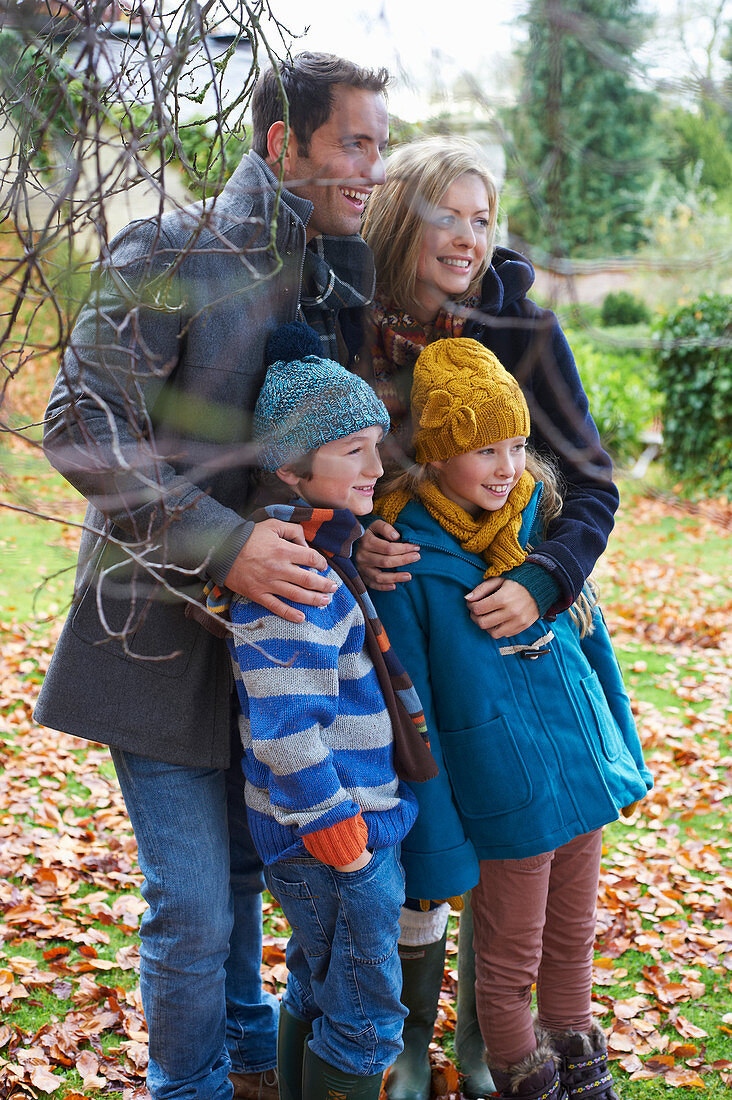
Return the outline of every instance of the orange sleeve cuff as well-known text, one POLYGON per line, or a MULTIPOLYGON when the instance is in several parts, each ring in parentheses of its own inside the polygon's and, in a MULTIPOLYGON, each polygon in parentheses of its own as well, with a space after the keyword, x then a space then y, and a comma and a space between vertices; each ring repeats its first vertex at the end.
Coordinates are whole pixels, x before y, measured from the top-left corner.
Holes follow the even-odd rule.
POLYGON ((331 826, 302 835, 301 839, 309 853, 320 861, 331 866, 340 866, 348 864, 357 859, 365 849, 368 835, 367 826, 360 811, 356 816, 337 822, 331 826))

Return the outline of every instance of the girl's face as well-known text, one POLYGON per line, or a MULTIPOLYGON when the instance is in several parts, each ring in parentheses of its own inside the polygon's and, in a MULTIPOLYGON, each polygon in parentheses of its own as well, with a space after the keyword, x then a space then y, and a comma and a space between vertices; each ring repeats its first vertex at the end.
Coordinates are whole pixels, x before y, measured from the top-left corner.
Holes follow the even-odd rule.
POLYGON ((466 453, 453 456, 447 460, 439 460, 431 463, 437 472, 437 483, 442 493, 474 517, 485 511, 498 511, 505 503, 509 493, 524 472, 526 464, 526 437, 514 437, 466 453))
POLYGON ((480 177, 472 173, 466 173, 450 185, 426 228, 418 261, 415 294, 416 307, 413 311, 418 321, 425 322, 433 319, 447 300, 458 300, 466 294, 484 259, 488 248, 490 214, 488 192, 480 177))

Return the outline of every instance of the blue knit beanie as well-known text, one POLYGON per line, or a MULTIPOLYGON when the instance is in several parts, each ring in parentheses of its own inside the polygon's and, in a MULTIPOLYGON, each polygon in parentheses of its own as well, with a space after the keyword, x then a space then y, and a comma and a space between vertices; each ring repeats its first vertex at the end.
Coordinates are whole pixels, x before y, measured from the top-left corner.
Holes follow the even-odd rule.
POLYGON ((253 438, 258 445, 257 465, 266 470, 274 471, 325 444, 372 426, 382 426, 385 435, 389 431, 390 421, 386 407, 366 382, 337 363, 322 356, 322 345, 318 334, 307 325, 294 322, 276 329, 267 342, 265 361, 270 364, 254 411, 252 430, 253 438))

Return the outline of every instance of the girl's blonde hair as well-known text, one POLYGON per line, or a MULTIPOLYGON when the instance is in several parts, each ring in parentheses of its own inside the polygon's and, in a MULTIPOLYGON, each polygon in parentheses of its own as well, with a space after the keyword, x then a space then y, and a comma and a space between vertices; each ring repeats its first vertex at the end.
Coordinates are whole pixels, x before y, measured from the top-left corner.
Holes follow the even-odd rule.
POLYGON ((375 190, 368 203, 362 234, 373 251, 377 275, 377 295, 407 312, 414 307, 418 262, 426 228, 451 184, 466 174, 477 175, 486 187, 489 215, 487 253, 467 293, 475 293, 491 262, 494 247, 499 201, 498 188, 479 145, 469 139, 453 137, 430 137, 400 146, 391 153, 386 163, 386 182, 375 190))
MULTIPOLYGON (((526 470, 538 481, 544 483, 539 510, 543 530, 561 513, 563 502, 563 488, 559 473, 553 460, 527 448, 526 455, 526 470)), ((437 482, 438 472, 431 463, 421 464, 415 463, 406 470, 388 480, 384 486, 379 488, 379 496, 384 496, 396 490, 404 490, 414 499, 419 499, 419 487, 426 481, 437 482)), ((598 598, 597 585, 588 577, 582 591, 569 609, 570 616, 578 627, 581 638, 591 633, 594 627, 593 610, 598 598)))

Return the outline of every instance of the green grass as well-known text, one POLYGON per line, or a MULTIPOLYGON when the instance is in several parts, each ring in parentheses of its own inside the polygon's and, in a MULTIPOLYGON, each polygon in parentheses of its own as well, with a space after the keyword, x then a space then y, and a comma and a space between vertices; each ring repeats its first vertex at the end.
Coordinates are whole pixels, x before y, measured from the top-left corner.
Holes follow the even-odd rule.
POLYGON ((42 521, 25 519, 5 509, 0 509, 2 516, 2 534, 0 538, 0 552, 2 556, 2 575, 0 579, 0 600, 3 618, 41 625, 57 616, 65 615, 71 598, 77 553, 75 549, 55 540, 53 528, 42 521))
MULTIPOLYGON (((654 633, 659 624, 668 626, 669 617, 676 619, 679 626, 686 625, 698 638, 707 626, 719 635, 726 630, 725 609, 732 607, 732 585, 729 578, 731 540, 729 531, 701 516, 677 509, 671 515, 661 501, 644 499, 641 488, 630 480, 621 483, 622 517, 610 537, 607 553, 593 574, 599 585, 601 603, 606 610, 609 621, 621 625, 629 609, 639 624, 650 632, 650 641, 659 642, 662 634, 654 633)), ((672 640, 681 641, 683 632, 672 640)))
POLYGON ((702 714, 709 702, 703 697, 699 698, 681 699, 669 682, 681 677, 695 681, 698 685, 704 685, 709 667, 703 663, 695 663, 695 658, 676 657, 657 648, 630 643, 616 644, 615 649, 625 682, 631 694, 636 698, 650 704, 657 710, 663 712, 679 712, 682 707, 702 714))
MULTIPOLYGON (((677 513, 647 520, 636 513, 636 505, 644 500, 645 487, 627 478, 619 483, 625 518, 615 527, 611 535, 610 548, 620 550, 630 560, 637 559, 653 561, 668 558, 678 566, 689 565, 703 570, 713 576, 727 579, 730 556, 730 533, 718 528, 706 528, 700 533, 698 518, 693 514, 677 513)), ((661 467, 654 468, 662 484, 667 483, 661 467)))
POLYGON ((13 620, 42 627, 57 617, 64 617, 72 597, 79 531, 65 521, 79 522, 83 516, 83 501, 60 475, 52 469, 41 452, 29 450, 20 453, 4 452, 0 455, 0 501, 57 519, 48 519, 0 506, 0 553, 2 557, 2 571, 0 577, 0 621, 13 620))

